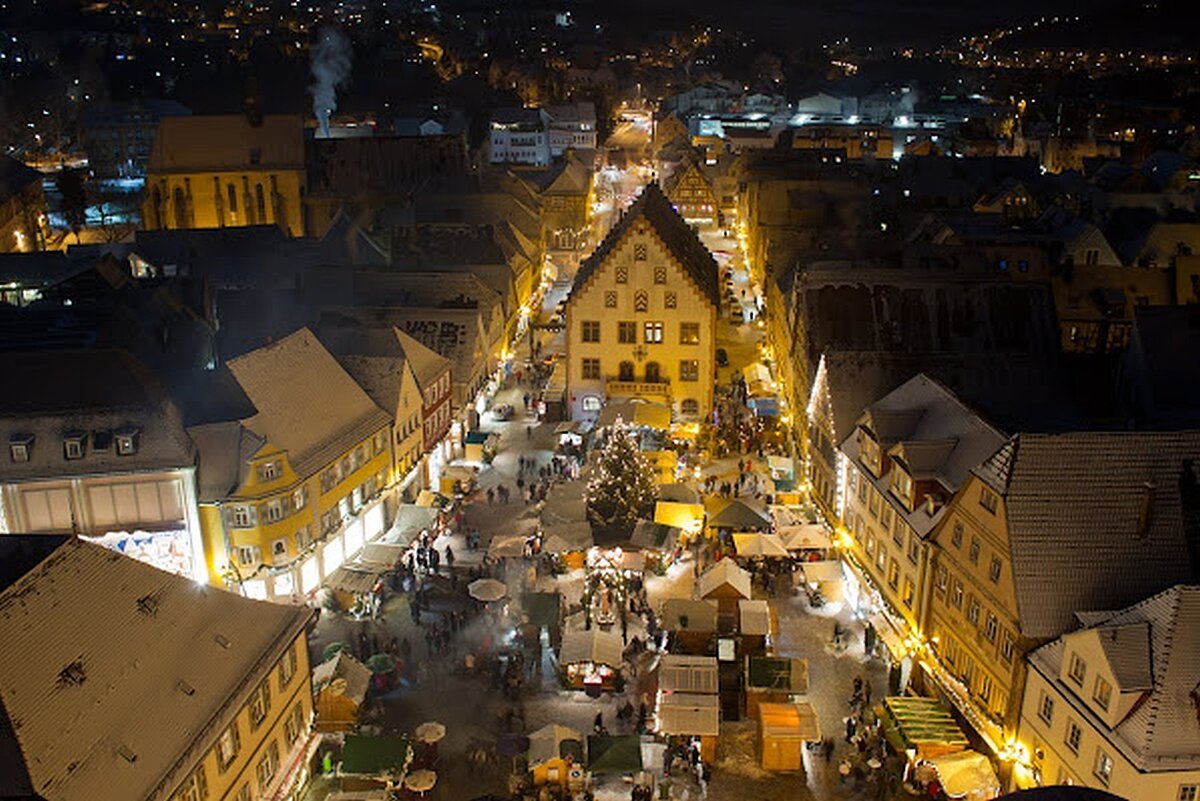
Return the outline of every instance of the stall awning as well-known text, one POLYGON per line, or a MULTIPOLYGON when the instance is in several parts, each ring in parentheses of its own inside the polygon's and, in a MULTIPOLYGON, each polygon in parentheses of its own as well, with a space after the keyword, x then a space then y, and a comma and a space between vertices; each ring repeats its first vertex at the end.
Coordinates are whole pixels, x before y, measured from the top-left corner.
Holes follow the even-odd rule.
POLYGON ((721 595, 732 597, 736 595, 745 598, 750 598, 752 594, 752 584, 750 574, 737 565, 733 560, 727 557, 723 559, 700 576, 698 583, 698 592, 701 598, 715 597, 721 595))
POLYGON ((868 621, 891 654, 894 659, 901 660, 907 653, 907 648, 903 638, 888 618, 882 613, 878 611, 868 617, 868 621))
POLYGON ((1000 784, 992 765, 986 756, 970 749, 931 758, 929 762, 937 773, 944 792, 951 798, 973 798, 988 799, 993 798, 1000 792, 1000 784))
POLYGON ((830 533, 826 527, 818 523, 779 528, 778 533, 788 551, 810 549, 829 549, 832 544, 830 533))
POLYGON ((747 531, 767 530, 771 528, 772 522, 766 513, 758 510, 741 500, 728 500, 712 497, 706 501, 706 510, 708 514, 708 524, 710 528, 723 528, 747 531))
POLYGON ((335 590, 358 594, 369 592, 385 571, 351 564, 341 566, 325 579, 324 585, 335 590))
POLYGON ((489 543, 487 551, 488 558, 503 558, 508 557, 515 558, 524 556, 526 541, 526 537, 522 535, 497 536, 496 535, 489 543))
POLYGON ((586 550, 594 545, 591 524, 585 521, 580 522, 558 523, 551 525, 543 525, 542 549, 547 552, 557 554, 586 550))
POLYGON ((442 472, 441 479, 461 482, 464 484, 470 484, 476 479, 476 471, 469 467, 461 465, 452 465, 445 468, 442 472))
POLYGON ((662 611, 662 627, 668 631, 692 631, 706 633, 717 631, 718 609, 716 603, 702 600, 672 598, 664 601, 662 611))
POLYGON ((810 703, 803 702, 799 703, 763 703, 759 705, 760 731, 763 736, 778 740, 788 739, 814 742, 822 739, 818 716, 810 703))
POLYGON ((618 670, 622 663, 623 644, 619 634, 595 629, 584 631, 567 632, 563 638, 559 659, 561 664, 591 663, 607 665, 618 670))
POLYGON ((770 632, 770 610, 767 600, 752 600, 744 599, 739 601, 739 633, 748 636, 767 636, 770 632))
POLYGON ((936 746, 951 751, 959 751, 965 749, 968 743, 961 729, 948 710, 937 699, 901 696, 892 696, 884 699, 882 720, 884 733, 898 751, 926 746, 936 746))
POLYGON ((573 420, 571 421, 564 421, 557 424, 554 430, 554 435, 572 434, 577 433, 580 428, 580 421, 573 420))
POLYGON ((714 657, 679 655, 663 655, 658 668, 658 689, 665 693, 717 694, 719 687, 718 660, 714 657))
POLYGON ((789 457, 774 455, 768 455, 767 460, 769 469, 772 475, 777 478, 794 478, 794 461, 789 457))
POLYGON ((654 522, 678 528, 684 531, 694 533, 698 532, 703 525, 705 510, 703 504, 659 500, 655 505, 654 522))
POLYGON ((588 735, 587 742, 588 768, 595 774, 616 773, 631 773, 642 769, 641 744, 639 735, 610 736, 606 735, 588 735))
POLYGON ((385 570, 392 569, 402 557, 407 549, 405 545, 377 542, 366 544, 357 559, 358 563, 368 567, 385 570))
POLYGON ((806 581, 816 583, 839 581, 843 580, 844 576, 841 562, 837 560, 827 560, 814 562, 806 562, 801 565, 806 581))
POLYGON ((529 735, 529 748, 527 753, 528 765, 534 766, 569 755, 578 759, 582 752, 583 737, 581 733, 571 728, 555 724, 549 724, 529 735))
POLYGON ((715 736, 719 734, 720 712, 719 696, 711 694, 665 693, 660 695, 657 710, 657 729, 660 734, 700 736, 715 736))
POLYGON ((736 533, 733 538, 737 555, 743 557, 762 557, 785 558, 790 556, 783 542, 777 535, 760 533, 736 533))
POLYGON ((674 549, 682 532, 680 528, 646 520, 639 520, 636 524, 630 538, 630 543, 634 546, 646 549, 664 551, 669 551, 674 549))
POLYGON ((342 680, 340 694, 348 698, 356 704, 361 704, 369 687, 371 671, 347 652, 343 650, 313 669, 313 684, 319 691, 337 680, 342 680))
POLYGON ((418 505, 414 504, 401 504, 397 509, 396 516, 390 529, 383 541, 406 545, 410 543, 419 535, 422 530, 432 529, 438 521, 439 509, 433 504, 418 505))

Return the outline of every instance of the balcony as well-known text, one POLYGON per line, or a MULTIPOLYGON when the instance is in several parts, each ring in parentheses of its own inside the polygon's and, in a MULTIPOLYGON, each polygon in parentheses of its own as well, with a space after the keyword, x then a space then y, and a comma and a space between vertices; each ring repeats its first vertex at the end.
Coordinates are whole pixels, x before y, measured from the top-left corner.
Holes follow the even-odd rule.
POLYGON ((657 382, 639 381, 627 381, 614 379, 606 381, 605 392, 610 397, 637 397, 670 398, 671 393, 669 380, 663 379, 657 382))

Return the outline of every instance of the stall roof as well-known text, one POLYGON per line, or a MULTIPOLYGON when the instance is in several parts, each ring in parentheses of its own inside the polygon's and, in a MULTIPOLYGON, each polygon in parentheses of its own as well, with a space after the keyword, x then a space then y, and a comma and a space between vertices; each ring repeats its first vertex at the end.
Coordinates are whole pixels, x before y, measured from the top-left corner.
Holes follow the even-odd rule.
POLYGON ((401 504, 397 509, 397 513, 386 540, 397 542, 404 545, 411 543, 423 530, 432 528, 437 522, 439 511, 435 505, 401 504))
POLYGON ((517 535, 501 536, 497 535, 493 537, 488 546, 487 554, 489 558, 520 557, 525 554, 526 535, 517 535))
POLYGON ((342 751, 341 774, 374 777, 384 776, 398 779, 403 776, 408 762, 410 747, 408 738, 401 736, 371 736, 347 733, 342 751))
POLYGON ((675 527, 686 531, 690 530, 695 531, 702 525, 705 515, 705 508, 703 504, 660 500, 655 505, 654 522, 675 527))
POLYGON ((725 500, 717 498, 709 498, 706 504, 708 515, 708 525, 713 528, 725 528, 739 530, 769 530, 772 524, 767 514, 754 508, 741 500, 725 500))
POLYGON ((750 656, 749 660, 746 683, 748 688, 774 690, 795 694, 804 694, 808 692, 808 666, 806 660, 797 658, 766 656, 750 656))
POLYGON ((662 694, 658 700, 657 717, 657 729, 659 733, 670 735, 714 736, 719 735, 720 711, 720 701, 718 696, 713 694, 678 693, 662 694))
POLYGON ((588 767, 594 773, 631 773, 642 769, 640 737, 636 735, 611 736, 607 735, 589 735, 587 739, 588 767))
POLYGON ((356 564, 349 564, 341 566, 325 579, 324 585, 335 590, 358 594, 369 592, 382 574, 387 571, 356 564))
POLYGON ((345 679, 345 689, 341 694, 358 704, 362 703, 370 683, 371 670, 343 650, 313 669, 313 684, 318 690, 338 679, 345 679))
POLYGON ((578 760, 582 755, 583 736, 580 732, 565 726, 549 724, 529 735, 528 764, 534 766, 570 755, 578 760))
POLYGON ((625 401, 609 401, 601 411, 596 423, 596 429, 612 426, 618 418, 628 425, 665 430, 670 428, 670 407, 665 404, 633 400, 625 401))
POLYGON ((669 551, 674 549, 683 530, 677 527, 646 520, 640 520, 636 523, 630 538, 631 545, 645 549, 664 551, 669 551))
POLYGON ((747 557, 774 557, 783 558, 791 556, 778 535, 753 532, 747 533, 737 533, 733 535, 736 552, 738 556, 747 557))
POLYGON ((666 501, 690 504, 699 504, 701 501, 700 495, 698 491, 685 483, 670 483, 659 486, 659 496, 662 501, 666 501))
POLYGON ((672 598, 663 602, 662 615, 662 627, 668 631, 682 631, 713 632, 717 630, 718 612, 717 603, 703 600, 672 598))
POLYGON ((364 546, 356 561, 367 567, 388 570, 392 569, 403 556, 407 548, 403 544, 376 542, 364 546))
POLYGON ((615 669, 621 668, 623 647, 620 635, 594 628, 586 631, 572 631, 565 634, 562 642, 559 660, 561 664, 567 664, 589 662, 607 665, 615 669))
POLYGON ((826 549, 832 546, 831 534, 826 527, 818 523, 788 526, 779 529, 778 533, 788 551, 808 549, 826 549))
POLYGON ((968 743, 962 731, 948 710, 936 699, 900 696, 893 696, 883 699, 883 727, 888 739, 901 750, 918 745, 935 744, 966 748, 968 743))
POLYGON ((718 660, 714 657, 679 655, 666 655, 661 658, 658 670, 658 686, 660 691, 672 693, 716 694, 719 689, 718 660))
POLYGON ((821 739, 819 720, 811 704, 804 702, 798 703, 763 703, 759 705, 759 721, 761 734, 776 739, 796 739, 809 742, 813 742, 821 739))
POLYGON ((806 562, 801 565, 806 581, 817 583, 843 580, 844 576, 841 562, 837 560, 826 560, 814 562, 806 562))
POLYGON ((994 797, 1000 790, 1000 783, 990 762, 987 757, 973 750, 968 750, 932 757, 929 761, 937 773, 944 792, 951 798, 964 798, 975 792, 981 793, 984 798, 994 797))
POLYGON ((559 625, 561 609, 561 595, 557 592, 537 592, 533 593, 526 593, 523 598, 523 606, 530 623, 536 626, 544 626, 553 630, 559 625))
POLYGON ((702 598, 706 598, 725 587, 732 589, 735 593, 745 598, 750 598, 752 594, 752 586, 750 574, 737 565, 731 558, 726 557, 711 567, 701 575, 698 584, 699 594, 702 598))
POLYGON ((593 546, 594 542, 590 523, 583 521, 543 525, 542 551, 557 554, 575 551, 583 551, 593 546))
POLYGON ((739 601, 739 631, 742 635, 757 636, 765 636, 770 634, 770 609, 767 601, 743 599, 739 601))
POLYGON ((580 428, 580 421, 576 420, 558 422, 554 430, 554 434, 559 435, 573 433, 577 433, 580 428))

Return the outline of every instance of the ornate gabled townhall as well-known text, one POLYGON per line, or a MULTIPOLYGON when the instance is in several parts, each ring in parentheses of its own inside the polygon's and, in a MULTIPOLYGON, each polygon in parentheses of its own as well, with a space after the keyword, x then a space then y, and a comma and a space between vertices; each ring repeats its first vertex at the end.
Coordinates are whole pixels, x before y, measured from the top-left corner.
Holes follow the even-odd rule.
POLYGON ((649 184, 579 270, 566 306, 567 352, 567 404, 574 419, 593 419, 607 400, 636 398, 670 405, 674 420, 693 421, 708 415, 712 407, 715 366, 715 332, 720 303, 718 267, 712 256, 655 184, 649 184))

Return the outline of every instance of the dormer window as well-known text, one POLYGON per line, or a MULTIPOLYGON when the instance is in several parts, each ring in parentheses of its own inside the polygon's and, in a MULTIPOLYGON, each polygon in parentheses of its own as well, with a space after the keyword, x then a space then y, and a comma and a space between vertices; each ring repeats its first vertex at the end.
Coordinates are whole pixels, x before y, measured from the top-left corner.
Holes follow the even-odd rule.
POLYGON ((902 468, 897 464, 892 471, 890 487, 892 494, 904 503, 906 507, 911 509, 912 505, 913 484, 911 476, 902 468))
POLYGON ((135 454, 138 449, 139 430, 135 428, 127 427, 117 430, 114 434, 114 438, 116 445, 116 453, 120 456, 125 456, 135 454))
POLYGON ((859 429, 860 456, 860 462, 875 476, 879 476, 881 472, 880 455, 880 449, 878 444, 870 434, 864 429, 859 429))
POLYGON ((1093 699, 1101 709, 1107 711, 1111 702, 1112 692, 1112 686, 1103 676, 1096 676, 1093 694, 1093 699))
POLYGON ((277 479, 281 474, 281 470, 280 461, 274 460, 259 464, 257 470, 259 482, 268 482, 277 479))
POLYGON ((10 436, 10 457, 13 463, 28 462, 30 458, 34 441, 34 435, 17 433, 10 436))
POLYGON ((73 460, 82 459, 85 453, 86 432, 78 431, 72 431, 65 434, 63 442, 64 453, 64 457, 69 460, 73 460))

